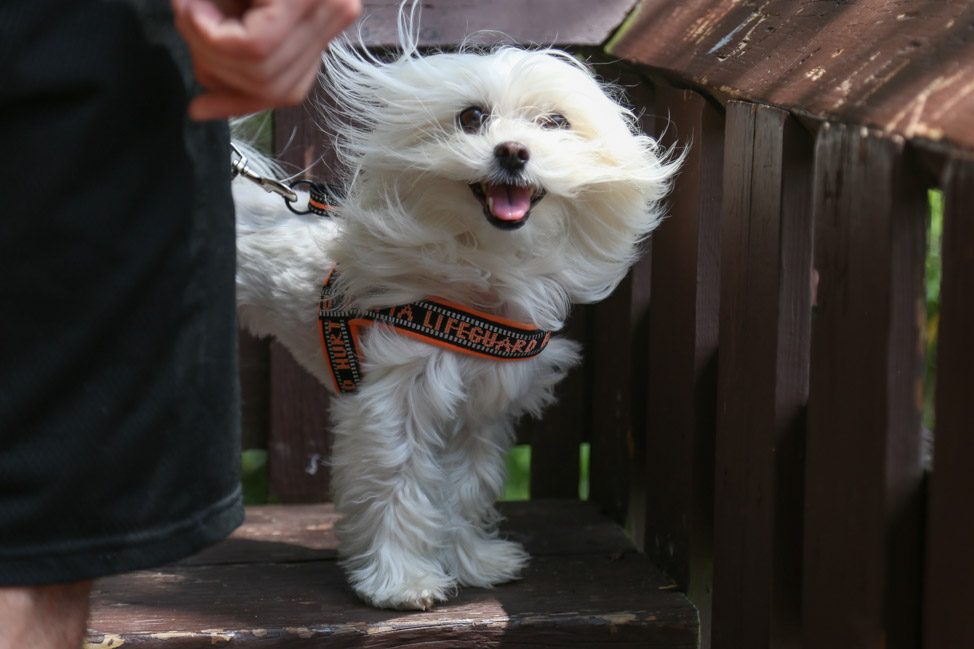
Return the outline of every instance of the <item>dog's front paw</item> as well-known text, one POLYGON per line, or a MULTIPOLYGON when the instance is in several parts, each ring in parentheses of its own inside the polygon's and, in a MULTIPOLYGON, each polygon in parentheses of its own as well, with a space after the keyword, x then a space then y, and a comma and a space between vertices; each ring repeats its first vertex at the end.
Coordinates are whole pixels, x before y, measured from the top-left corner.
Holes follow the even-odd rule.
POLYGON ((350 583, 356 593, 365 603, 377 608, 403 610, 429 610, 436 604, 447 600, 449 595, 455 592, 457 587, 456 581, 445 573, 436 563, 418 557, 408 558, 402 553, 396 553, 395 557, 384 554, 371 557, 371 560, 347 561, 345 565, 350 583))
POLYGON ((421 581, 408 584, 393 585, 389 584, 375 590, 360 586, 355 587, 356 594, 366 603, 376 608, 403 610, 419 610, 426 611, 432 609, 436 604, 447 600, 449 591, 455 590, 456 585, 446 578, 428 580, 425 584, 421 581))
POLYGON ((457 544, 456 574, 461 585, 477 587, 491 587, 498 584, 520 579, 522 570, 529 564, 530 557, 520 544, 512 541, 475 535, 469 535, 457 544))
POLYGON ((392 595, 382 595, 376 596, 360 591, 356 591, 360 598, 371 606, 382 609, 411 610, 427 611, 432 609, 436 604, 445 601, 447 597, 443 591, 438 589, 409 589, 392 595))

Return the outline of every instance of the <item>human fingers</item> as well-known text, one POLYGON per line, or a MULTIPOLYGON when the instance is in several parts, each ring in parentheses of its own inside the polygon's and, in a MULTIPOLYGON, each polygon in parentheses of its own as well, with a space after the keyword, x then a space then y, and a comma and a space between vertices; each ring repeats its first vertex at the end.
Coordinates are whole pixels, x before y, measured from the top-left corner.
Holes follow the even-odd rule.
POLYGON ((289 37, 264 59, 250 60, 228 55, 220 51, 210 52, 205 50, 205 46, 196 46, 201 55, 194 56, 194 69, 201 84, 212 89, 214 80, 219 85, 225 85, 240 91, 273 95, 286 92, 288 81, 303 77, 305 72, 318 68, 321 50, 314 24, 309 21, 300 21, 291 32, 289 37))
POLYGON ((224 15, 208 0, 174 0, 174 6, 179 6, 176 16, 177 25, 190 43, 191 47, 215 64, 240 67, 256 64, 269 60, 300 31, 304 34, 301 45, 324 49, 324 45, 353 21, 360 7, 359 0, 260 0, 238 17, 224 15))
POLYGON ((279 73, 266 79, 251 77, 248 72, 229 80, 214 74, 206 66, 197 66, 195 72, 199 81, 208 91, 190 105, 190 115, 197 119, 209 119, 251 112, 254 105, 258 110, 299 103, 306 96, 316 79, 320 61, 320 54, 316 48, 298 48, 293 49, 292 59, 283 58, 279 73))
MULTIPOLYGON (((263 102, 265 107, 295 103, 307 92, 313 82, 319 63, 320 52, 327 41, 347 26, 360 8, 358 0, 266 0, 245 12, 241 19, 223 16, 213 5, 203 0, 173 0, 177 25, 184 35, 193 54, 195 72, 203 85, 214 90, 233 92, 217 95, 222 98, 218 105, 231 105, 240 98, 248 94, 263 102)), ((200 105, 206 105, 212 100, 206 100, 200 105)))
POLYGON ((202 120, 215 119, 243 115, 263 110, 296 104, 303 100, 317 78, 317 67, 311 67, 302 73, 301 77, 294 80, 286 80, 287 91, 279 91, 270 97, 265 93, 256 94, 248 92, 242 92, 218 83, 210 84, 205 92, 193 99, 189 107, 189 114, 193 119, 202 120))

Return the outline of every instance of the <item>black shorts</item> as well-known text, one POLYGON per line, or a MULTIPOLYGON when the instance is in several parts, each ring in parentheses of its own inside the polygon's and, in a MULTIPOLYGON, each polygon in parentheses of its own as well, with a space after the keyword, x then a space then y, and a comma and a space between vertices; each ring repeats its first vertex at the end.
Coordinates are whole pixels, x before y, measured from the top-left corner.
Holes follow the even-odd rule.
POLYGON ((225 123, 196 124, 185 116, 194 85, 188 54, 172 25, 168 0, 5 0, 0 3, 0 585, 28 585, 82 580, 157 565, 188 555, 226 536, 243 520, 239 486, 239 429, 234 291, 235 241, 229 182, 228 132, 225 123))

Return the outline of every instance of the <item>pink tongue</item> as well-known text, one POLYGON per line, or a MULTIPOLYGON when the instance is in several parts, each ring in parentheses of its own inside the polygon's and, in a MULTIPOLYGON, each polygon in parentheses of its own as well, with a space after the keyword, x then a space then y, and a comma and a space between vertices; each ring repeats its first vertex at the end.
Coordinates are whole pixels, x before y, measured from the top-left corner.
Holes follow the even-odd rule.
POLYGON ((525 217, 531 207, 531 188, 502 184, 504 185, 486 184, 486 194, 491 213, 497 218, 504 221, 516 221, 525 217))

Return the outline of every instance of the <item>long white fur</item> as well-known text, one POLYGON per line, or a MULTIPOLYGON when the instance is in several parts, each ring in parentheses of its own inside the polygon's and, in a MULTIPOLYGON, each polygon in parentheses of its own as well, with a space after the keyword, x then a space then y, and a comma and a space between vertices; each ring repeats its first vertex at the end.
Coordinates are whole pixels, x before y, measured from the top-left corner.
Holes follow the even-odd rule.
MULTIPOLYGON (((638 133, 634 116, 613 98, 617 92, 599 84, 589 69, 564 52, 547 49, 530 51, 507 47, 420 56, 411 24, 403 23, 403 54, 386 63, 343 42, 334 43, 324 60, 326 87, 341 109, 329 117, 347 176, 348 193, 338 218, 296 217, 285 210, 279 199, 240 179, 233 184, 238 213, 238 303, 242 322, 256 334, 277 336, 322 383, 332 386, 317 334, 317 302, 321 283, 333 262, 342 265, 340 290, 360 307, 392 306, 432 295, 551 330, 562 327, 572 304, 601 300, 616 286, 636 257, 638 244, 661 220, 660 203, 678 166, 648 137, 638 133), (521 229, 499 230, 488 222, 467 184, 498 177, 494 146, 507 141, 520 142, 530 150, 525 179, 548 192, 521 229), (468 134, 457 127, 457 114, 471 104, 489 108, 490 118, 482 133, 468 134), (554 112, 567 117, 570 130, 541 128, 540 120, 554 112)), ((463 585, 487 587, 518 578, 529 557, 518 544, 498 537, 494 502, 505 484, 504 454, 513 441, 513 423, 524 414, 538 415, 553 399, 553 387, 580 358, 576 343, 556 337, 539 357, 521 362, 500 362, 459 354, 373 326, 361 336, 365 378, 358 392, 334 399, 333 494, 343 518, 339 531, 343 564, 356 594, 375 607, 425 610, 463 585)))

